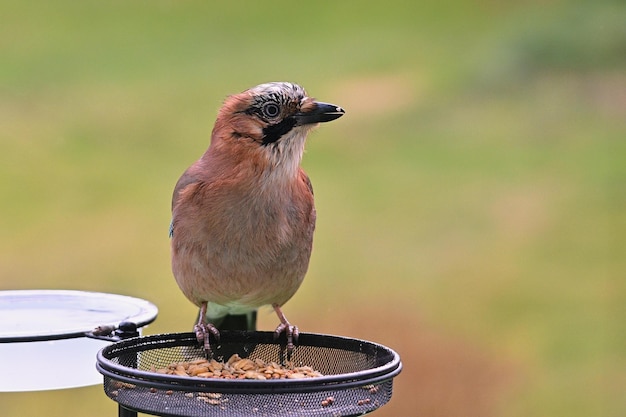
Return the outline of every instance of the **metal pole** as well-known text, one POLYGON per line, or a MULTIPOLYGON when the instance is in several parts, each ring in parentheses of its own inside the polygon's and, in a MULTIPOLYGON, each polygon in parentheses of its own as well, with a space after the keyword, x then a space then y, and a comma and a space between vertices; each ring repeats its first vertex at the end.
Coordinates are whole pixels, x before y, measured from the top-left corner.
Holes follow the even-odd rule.
POLYGON ((123 406, 119 405, 118 406, 118 417, 137 417, 137 413, 136 411, 125 408, 123 406))
MULTIPOLYGON (((128 339, 134 337, 138 337, 139 335, 136 324, 131 322, 123 322, 119 324, 118 328, 115 332, 115 335, 121 340, 128 339)), ((127 366, 135 368, 137 367, 137 357, 136 353, 131 355, 124 355, 120 356, 120 363, 127 366)), ((118 417, 137 417, 138 412, 126 408, 118 404, 118 417)))

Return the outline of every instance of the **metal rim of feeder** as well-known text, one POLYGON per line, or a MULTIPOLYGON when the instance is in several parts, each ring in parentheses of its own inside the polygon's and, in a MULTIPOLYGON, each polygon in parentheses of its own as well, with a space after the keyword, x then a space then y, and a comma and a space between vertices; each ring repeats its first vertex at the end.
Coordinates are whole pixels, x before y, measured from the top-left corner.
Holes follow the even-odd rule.
MULTIPOLYGON (((97 355, 97 369, 104 375, 124 382, 158 389, 177 390, 193 389, 200 392, 261 393, 313 392, 333 386, 339 389, 344 389, 383 382, 391 379, 400 373, 402 367, 399 355, 391 349, 382 345, 363 340, 330 335, 307 333, 300 334, 296 351, 303 346, 322 348, 330 348, 364 353, 383 357, 387 361, 374 368, 358 371, 297 380, 230 380, 159 374, 122 365, 111 361, 112 358, 148 350, 188 345, 198 343, 194 333, 180 333, 155 335, 121 341, 104 348, 97 355), (136 350, 138 341, 142 343, 141 348, 136 350)), ((253 344, 257 343, 272 344, 276 343, 273 332, 222 331, 221 340, 237 344, 253 344)))

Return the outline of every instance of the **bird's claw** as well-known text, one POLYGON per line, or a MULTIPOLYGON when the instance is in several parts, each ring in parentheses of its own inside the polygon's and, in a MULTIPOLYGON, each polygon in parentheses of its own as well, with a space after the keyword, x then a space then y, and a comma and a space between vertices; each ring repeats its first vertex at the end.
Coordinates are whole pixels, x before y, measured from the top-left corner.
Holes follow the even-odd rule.
POLYGON ((220 338, 219 330, 213 325, 209 323, 199 323, 194 326, 195 335, 198 341, 202 346, 204 351, 207 358, 212 358, 213 353, 210 344, 210 335, 212 334, 217 342, 220 338))
POLYGON ((289 359, 294 349, 298 339, 299 331, 298 327, 287 322, 281 322, 277 327, 274 332, 274 338, 278 339, 283 332, 285 333, 287 341, 286 351, 288 360, 289 359))

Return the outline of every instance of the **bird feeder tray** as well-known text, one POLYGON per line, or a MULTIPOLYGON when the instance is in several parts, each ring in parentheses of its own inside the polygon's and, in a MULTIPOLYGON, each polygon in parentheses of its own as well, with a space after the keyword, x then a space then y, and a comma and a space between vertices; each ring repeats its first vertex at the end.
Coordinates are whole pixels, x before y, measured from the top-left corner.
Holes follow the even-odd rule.
MULTIPOLYGON (((367 341, 329 335, 302 333, 289 359, 291 366, 308 366, 320 372, 322 376, 298 379, 223 379, 161 374, 155 371, 174 363, 187 361, 204 356, 194 333, 177 333, 134 338, 117 342, 102 349, 97 356, 97 370, 104 375, 104 390, 106 395, 128 410, 162 416, 347 416, 363 415, 380 407, 390 400, 392 393, 392 380, 401 370, 402 366, 398 354, 385 346, 367 341)), ((234 352, 243 358, 280 363, 285 361, 284 337, 276 341, 272 332, 225 331, 221 332, 219 344, 212 349, 214 358, 226 361, 234 352)))

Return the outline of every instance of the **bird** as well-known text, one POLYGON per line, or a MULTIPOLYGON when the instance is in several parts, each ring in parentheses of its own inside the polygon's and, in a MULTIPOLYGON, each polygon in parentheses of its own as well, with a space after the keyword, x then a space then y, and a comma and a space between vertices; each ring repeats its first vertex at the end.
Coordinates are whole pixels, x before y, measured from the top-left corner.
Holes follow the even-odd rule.
POLYGON ((261 307, 271 305, 280 321, 274 332, 275 339, 285 333, 287 353, 292 353, 299 334, 298 327, 289 323, 281 308, 296 292, 302 283, 310 261, 316 218, 313 190, 310 179, 300 166, 308 133, 319 124, 337 119, 345 114, 343 107, 315 100, 300 85, 289 82, 267 82, 227 97, 218 112, 208 148, 201 157, 186 170, 176 183, 172 198, 172 218, 170 226, 172 272, 181 291, 200 311, 194 328, 195 336, 207 355, 211 356, 210 335, 219 341, 220 331, 233 318, 245 317, 243 327, 253 328, 256 312, 261 307))

